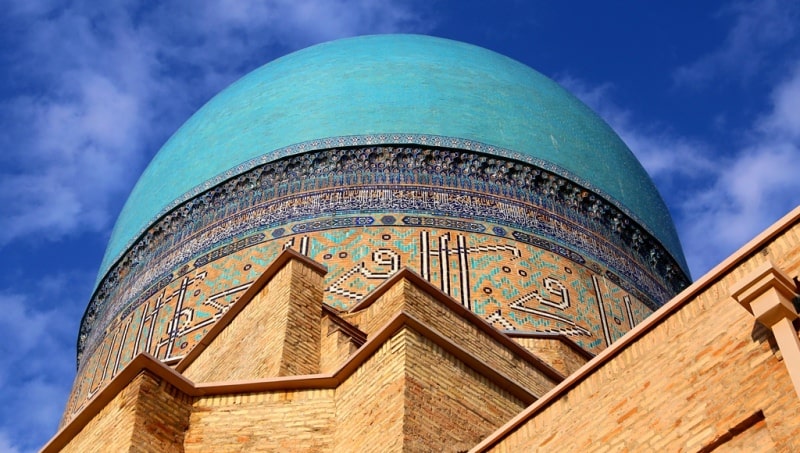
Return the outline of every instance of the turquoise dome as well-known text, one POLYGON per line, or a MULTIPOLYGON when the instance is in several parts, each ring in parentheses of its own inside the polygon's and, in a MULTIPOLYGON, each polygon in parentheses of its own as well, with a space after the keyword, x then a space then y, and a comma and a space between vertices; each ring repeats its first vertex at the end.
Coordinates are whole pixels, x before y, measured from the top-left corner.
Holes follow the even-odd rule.
POLYGON ((98 282, 122 254, 154 221, 182 202, 216 184, 260 164, 293 154, 354 143, 426 143, 459 139, 460 146, 540 165, 599 193, 637 221, 665 246, 683 269, 687 269, 673 222, 651 179, 628 148, 603 120, 557 84, 521 63, 482 48, 445 39, 412 35, 380 35, 346 39, 317 45, 277 59, 240 79, 208 102, 169 139, 143 173, 127 201, 114 228, 98 276, 98 282))

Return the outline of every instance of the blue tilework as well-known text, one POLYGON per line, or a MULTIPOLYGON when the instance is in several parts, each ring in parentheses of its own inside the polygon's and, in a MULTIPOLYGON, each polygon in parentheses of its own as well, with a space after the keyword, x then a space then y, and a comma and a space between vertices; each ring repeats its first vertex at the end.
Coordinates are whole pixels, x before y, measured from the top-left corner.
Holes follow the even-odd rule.
POLYGON ((667 209, 643 168, 617 135, 587 107, 549 79, 516 61, 479 47, 437 38, 408 35, 383 35, 347 39, 315 46, 286 56, 255 70, 220 93, 188 120, 159 151, 134 188, 116 224, 98 276, 98 282, 128 245, 174 201, 186 199, 188 194, 246 170, 254 165, 290 154, 334 146, 349 141, 395 143, 404 142, 417 143, 432 137, 446 140, 455 137, 481 151, 545 161, 564 176, 577 178, 618 204, 653 232, 680 263, 684 263, 680 245, 667 209))

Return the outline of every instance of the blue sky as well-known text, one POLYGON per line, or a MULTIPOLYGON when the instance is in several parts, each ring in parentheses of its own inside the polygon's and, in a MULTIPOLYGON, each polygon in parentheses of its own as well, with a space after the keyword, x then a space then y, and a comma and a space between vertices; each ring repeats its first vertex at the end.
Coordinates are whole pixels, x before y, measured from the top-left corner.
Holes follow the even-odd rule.
POLYGON ((170 134, 211 96, 247 72, 279 56, 322 41, 362 34, 401 32, 430 34, 481 45, 521 61, 563 84, 603 116, 634 151, 655 180, 673 214, 693 275, 696 279, 800 202, 800 4, 794 0, 632 2, 628 1, 440 0, 195 0, 191 2, 13 0, 0 11, 0 308, 0 452, 35 451, 54 434, 74 376, 76 335, 113 222, 140 172, 170 134))

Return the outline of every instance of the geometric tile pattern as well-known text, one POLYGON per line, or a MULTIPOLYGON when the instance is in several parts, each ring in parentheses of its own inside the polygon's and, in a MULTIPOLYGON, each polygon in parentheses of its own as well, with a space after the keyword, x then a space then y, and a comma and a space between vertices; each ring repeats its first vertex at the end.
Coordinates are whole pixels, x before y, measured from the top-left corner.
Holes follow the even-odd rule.
POLYGON ((583 187, 532 165, 462 150, 412 147, 372 146, 315 151, 264 164, 215 186, 178 206, 144 233, 103 278, 84 315, 78 344, 79 370, 66 414, 73 414, 141 351, 167 361, 185 356, 283 250, 290 247, 327 267, 323 303, 346 311, 401 268, 410 268, 500 330, 565 334, 588 351, 599 352, 629 330, 688 283, 679 266, 652 235, 612 204, 583 187))
MULTIPOLYGON (((81 325, 78 348, 79 362, 85 346, 98 341, 105 328, 134 297, 148 297, 155 284, 169 279, 171 271, 192 265, 192 260, 220 246, 245 247, 243 235, 260 232, 273 238, 295 233, 359 225, 384 224, 387 218, 406 225, 424 221, 426 225, 470 231, 491 223, 495 235, 505 232, 519 240, 567 256, 571 253, 593 258, 608 267, 610 278, 619 277, 616 283, 639 293, 643 301, 656 308, 689 283, 679 266, 647 230, 597 194, 557 175, 525 163, 453 149, 373 146, 317 151, 270 162, 231 179, 176 207, 148 230, 102 280, 89 305, 81 325)), ((268 240, 267 236, 248 236, 247 241, 268 240)))

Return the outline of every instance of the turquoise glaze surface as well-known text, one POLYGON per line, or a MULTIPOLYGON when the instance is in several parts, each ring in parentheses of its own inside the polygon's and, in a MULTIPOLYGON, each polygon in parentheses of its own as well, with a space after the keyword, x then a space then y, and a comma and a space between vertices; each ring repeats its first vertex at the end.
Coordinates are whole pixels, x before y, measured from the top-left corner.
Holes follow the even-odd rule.
POLYGON ((366 142, 415 143, 452 137, 474 142, 473 149, 545 164, 554 170, 601 193, 648 229, 686 270, 686 265, 670 214, 652 182, 633 154, 604 121, 559 85, 521 63, 482 48, 445 39, 413 35, 380 35, 346 39, 313 46, 276 60, 248 74, 214 97, 182 126, 159 151, 136 184, 116 223, 98 275, 98 282, 133 241, 154 221, 180 202, 221 181, 254 166, 290 154, 330 147, 329 138, 366 142))

